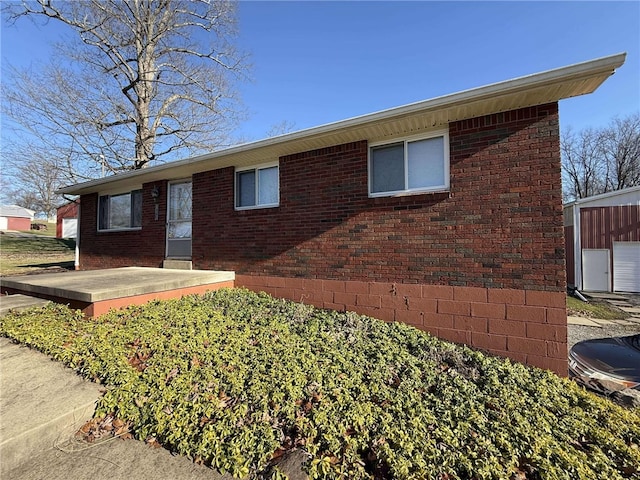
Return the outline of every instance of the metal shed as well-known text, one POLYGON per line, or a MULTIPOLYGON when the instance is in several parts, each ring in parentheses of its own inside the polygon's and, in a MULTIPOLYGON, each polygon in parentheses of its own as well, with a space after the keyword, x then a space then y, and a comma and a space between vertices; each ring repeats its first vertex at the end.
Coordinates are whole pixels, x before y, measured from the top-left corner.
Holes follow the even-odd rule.
POLYGON ((567 276, 568 285, 579 290, 596 291, 640 292, 640 186, 638 186, 581 199, 564 205, 564 223, 567 276))

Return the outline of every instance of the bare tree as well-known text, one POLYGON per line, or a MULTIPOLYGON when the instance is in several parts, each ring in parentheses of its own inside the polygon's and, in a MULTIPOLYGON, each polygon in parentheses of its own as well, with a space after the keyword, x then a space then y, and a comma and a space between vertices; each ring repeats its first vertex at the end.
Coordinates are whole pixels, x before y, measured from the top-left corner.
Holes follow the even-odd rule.
POLYGON ((11 184, 5 168, 0 171, 0 204, 9 204, 13 203, 12 195, 10 191, 11 187, 11 184))
POLYGON ((606 127, 598 129, 586 129, 576 133, 569 129, 564 131, 561 138, 562 172, 564 196, 565 201, 573 200, 634 186, 640 185, 640 114, 636 113, 622 119, 616 118, 606 127))
POLYGON ((272 125, 266 133, 266 137, 273 137, 290 133, 296 130, 296 126, 295 122, 293 122, 286 120, 282 121, 272 125))
POLYGON ((235 32, 235 5, 230 0, 23 0, 5 5, 3 11, 9 20, 14 22, 25 16, 64 23, 74 35, 56 47, 59 56, 48 67, 36 72, 11 69, 3 87, 3 111, 25 128, 54 154, 66 159, 76 180, 94 177, 104 166, 111 172, 141 168, 152 162, 208 151, 228 142, 228 134, 238 118, 238 110, 231 82, 246 71, 245 59, 234 50, 233 43, 235 32))
POLYGON ((66 201, 64 197, 54 193, 68 181, 61 164, 56 157, 49 156, 47 152, 33 148, 23 151, 19 151, 15 149, 16 144, 10 143, 3 147, 3 154, 7 160, 3 164, 3 179, 7 184, 5 195, 11 202, 35 211, 37 215, 43 215, 50 219, 56 213, 56 209, 66 201))
POLYGON ((601 132, 600 139, 600 150, 607 166, 606 182, 608 191, 618 190, 632 186, 640 185, 640 112, 623 119, 615 118, 608 127, 601 132))
POLYGON ((565 200, 583 198, 604 192, 605 187, 604 178, 606 174, 605 166, 598 152, 598 133, 592 129, 583 130, 576 134, 571 129, 567 129, 561 136, 562 171, 565 200))

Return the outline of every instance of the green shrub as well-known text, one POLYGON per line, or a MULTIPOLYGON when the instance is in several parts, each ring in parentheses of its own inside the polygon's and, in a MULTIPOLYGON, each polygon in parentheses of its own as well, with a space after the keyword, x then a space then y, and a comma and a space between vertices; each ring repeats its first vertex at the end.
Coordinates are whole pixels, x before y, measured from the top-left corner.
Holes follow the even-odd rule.
POLYGON ((546 371, 530 368, 448 343, 400 323, 387 323, 351 313, 330 312, 237 289, 228 289, 209 294, 133 307, 90 320, 57 304, 10 315, 0 320, 0 333, 46 352, 108 387, 95 415, 111 414, 128 423, 140 440, 154 439, 174 451, 238 476, 255 475, 267 468, 271 459, 291 448, 302 448, 312 456, 307 467, 312 478, 484 479, 567 479, 638 478, 640 461, 640 411, 624 409, 546 371))

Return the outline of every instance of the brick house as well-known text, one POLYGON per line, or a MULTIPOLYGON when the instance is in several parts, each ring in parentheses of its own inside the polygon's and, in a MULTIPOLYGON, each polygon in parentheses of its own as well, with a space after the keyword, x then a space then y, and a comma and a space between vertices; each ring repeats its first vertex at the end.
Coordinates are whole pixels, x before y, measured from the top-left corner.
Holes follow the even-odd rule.
POLYGON ((406 322, 445 339, 463 343, 566 375, 567 364, 566 287, 559 145, 558 100, 592 92, 624 63, 625 54, 619 54, 214 152, 205 155, 67 187, 60 192, 81 196, 79 223, 79 265, 83 270, 122 266, 185 266, 200 269, 231 270, 236 273, 236 285, 329 309, 351 310, 385 320, 406 322))

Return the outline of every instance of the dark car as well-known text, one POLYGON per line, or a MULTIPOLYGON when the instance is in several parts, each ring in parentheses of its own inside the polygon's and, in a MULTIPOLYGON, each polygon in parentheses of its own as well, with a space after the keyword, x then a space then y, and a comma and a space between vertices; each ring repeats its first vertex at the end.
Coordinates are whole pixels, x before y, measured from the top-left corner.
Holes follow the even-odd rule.
POLYGON ((569 376, 579 382, 602 393, 609 393, 626 389, 634 389, 640 391, 640 334, 629 336, 597 339, 584 341, 574 344, 569 353, 569 376))

